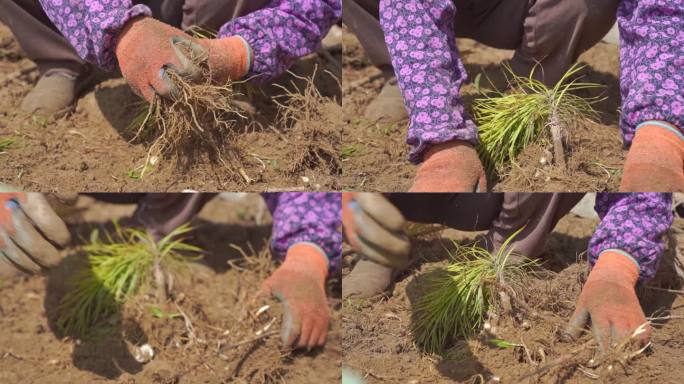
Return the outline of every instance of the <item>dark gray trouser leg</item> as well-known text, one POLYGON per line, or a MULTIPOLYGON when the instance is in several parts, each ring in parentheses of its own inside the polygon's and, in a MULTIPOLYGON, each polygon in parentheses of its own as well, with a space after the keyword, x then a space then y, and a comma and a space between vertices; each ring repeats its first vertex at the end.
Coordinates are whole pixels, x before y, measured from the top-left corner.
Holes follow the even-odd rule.
POLYGON ((525 227, 517 236, 512 244, 519 253, 532 258, 537 257, 542 252, 548 236, 560 219, 568 213, 581 199, 584 194, 562 193, 482 193, 477 194, 459 193, 396 193, 388 195, 389 200, 401 210, 407 220, 424 223, 437 223, 463 231, 474 231, 489 230, 487 240, 492 242, 495 248, 499 246, 518 229, 525 227))
POLYGON ((164 236, 179 226, 192 220, 205 204, 216 195, 212 193, 92 193, 86 194, 98 200, 114 204, 137 204, 138 206, 134 215, 135 219, 157 236, 164 236))
POLYGON ((387 196, 391 202, 402 212, 407 220, 422 223, 438 223, 453 228, 465 231, 478 231, 488 229, 499 214, 504 197, 503 193, 393 193, 387 196))
POLYGON ((343 22, 356 36, 359 40, 366 54, 373 65, 383 71, 386 77, 393 76, 393 71, 390 56, 384 38, 384 34, 380 25, 378 12, 379 4, 379 0, 343 0, 343 22))
POLYGON ((66 69, 78 74, 86 71, 87 65, 78 55, 67 40, 63 37, 45 13, 37 0, 2 0, 0 4, 0 21, 9 27, 28 58, 35 62, 40 72, 44 73, 50 69, 57 68, 66 69))
POLYGON ((540 64, 540 69, 536 71, 534 77, 543 82, 548 86, 553 86, 576 61, 581 54, 595 45, 604 37, 615 23, 618 4, 621 0, 573 0, 569 1, 547 0, 539 0, 532 6, 524 23, 524 31, 521 45, 517 49, 511 62, 512 69, 519 74, 528 74, 536 65, 540 64))
MULTIPOLYGON (((515 50, 511 65, 516 73, 527 76, 537 63, 541 64, 542 70, 535 71, 535 77, 550 86, 557 82, 582 52, 587 50, 600 41, 615 22, 618 0, 536 0, 454 0, 458 12, 454 22, 455 36, 470 38, 492 47, 515 50)), ((384 43, 384 36, 378 20, 379 0, 343 0, 344 22, 356 35, 373 64, 380 68, 392 65, 384 43)))
POLYGON ((218 31, 219 28, 228 21, 253 12, 266 7, 272 1, 266 0, 231 0, 227 1, 205 0, 184 0, 182 7, 182 22, 181 27, 185 30, 193 26, 198 26, 213 31, 218 31))
POLYGON ((545 246, 548 237, 555 227, 559 220, 563 217, 580 201, 584 194, 580 193, 505 193, 499 215, 492 221, 487 238, 496 247, 500 246, 503 242, 519 229, 525 227, 516 237, 512 244, 516 251, 525 256, 535 258, 541 254, 545 246))

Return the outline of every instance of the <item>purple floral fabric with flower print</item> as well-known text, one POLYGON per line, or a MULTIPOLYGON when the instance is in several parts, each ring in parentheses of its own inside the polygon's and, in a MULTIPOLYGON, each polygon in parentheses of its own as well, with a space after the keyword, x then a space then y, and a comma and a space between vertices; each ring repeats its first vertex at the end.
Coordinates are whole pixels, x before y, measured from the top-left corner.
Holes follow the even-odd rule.
POLYGON ((453 23, 456 12, 456 8, 452 0, 380 0, 380 18, 391 59, 410 119, 407 142, 412 148, 408 159, 414 163, 420 162, 424 152, 430 145, 455 140, 466 140, 476 144, 478 139, 476 124, 466 115, 460 93, 461 86, 467 77, 456 43, 453 23))
POLYGON ((342 235, 339 229, 341 225, 341 193, 300 192, 289 192, 287 193, 266 193, 262 194, 273 216, 273 231, 271 247, 278 257, 284 257, 289 247, 298 242, 310 242, 320 246, 327 256, 330 263, 330 272, 337 272, 340 266, 342 247, 342 235))
POLYGON ((131 0, 40 0, 41 5, 47 15, 72 45, 80 57, 89 62, 108 70, 116 70, 117 62, 114 50, 119 32, 130 19, 140 16, 151 16, 151 10, 144 4, 133 5, 131 0))
POLYGON ((672 202, 672 195, 667 193, 599 193, 596 198, 595 209, 602 221, 595 231, 589 243, 588 250, 589 263, 593 266, 602 252, 608 249, 619 249, 631 255, 640 266, 640 281, 645 281, 652 278, 656 273, 660 259, 664 250, 664 235, 672 223, 673 219, 672 202))
MULTIPOLYGON (((281 74, 298 58, 315 51, 331 26, 341 18, 341 0, 310 0, 294 1, 274 0, 268 7, 228 22, 220 29, 219 36, 240 35, 251 45, 254 53, 254 63, 249 76, 260 82, 268 80, 281 74)), ((40 0, 41 5, 50 19, 74 47, 77 53, 85 60, 107 70, 114 70, 118 67, 114 51, 119 32, 130 19, 142 15, 151 16, 151 10, 144 4, 133 5, 132 0, 40 0)))
POLYGON ((262 83, 276 77, 286 71, 296 59, 316 51, 320 45, 321 41, 332 25, 340 20, 342 15, 342 6, 340 0, 310 0, 292 1, 279 0, 271 2, 270 6, 247 15, 228 22, 219 31, 219 37, 239 35, 249 43, 254 53, 254 61, 250 72, 246 77, 253 78, 255 83, 262 83))
POLYGON ((674 125, 680 130, 684 130, 684 57, 684 0, 623 0, 618 9, 618 23, 620 30, 620 47, 621 65, 620 84, 622 99, 621 127, 625 144, 629 146, 634 136, 637 125, 647 120, 662 120, 674 125))
MULTIPOLYGON (((466 75, 454 37, 454 17, 457 11, 452 0, 380 0, 380 17, 391 58, 410 118, 407 141, 412 148, 408 159, 415 163, 421 161, 423 153, 430 145, 457 139, 477 143, 478 138, 476 125, 465 113, 459 93, 466 75)), ((621 38, 620 54, 621 68, 622 115, 620 124, 626 146, 630 145, 637 125, 648 120, 664 120, 684 131, 684 18, 684 0, 623 0, 619 5, 617 17, 621 38)))

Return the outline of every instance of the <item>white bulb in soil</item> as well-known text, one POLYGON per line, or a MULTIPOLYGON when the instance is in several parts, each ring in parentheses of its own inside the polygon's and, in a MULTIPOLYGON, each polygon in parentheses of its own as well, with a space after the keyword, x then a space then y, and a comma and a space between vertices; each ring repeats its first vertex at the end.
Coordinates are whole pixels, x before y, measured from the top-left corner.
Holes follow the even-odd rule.
POLYGON ((133 355, 134 359, 140 363, 146 363, 152 360, 154 356, 154 350, 151 345, 147 343, 136 347, 133 355))
POLYGON ((264 305, 257 310, 255 314, 255 317, 259 317, 262 314, 270 309, 270 305, 264 305))

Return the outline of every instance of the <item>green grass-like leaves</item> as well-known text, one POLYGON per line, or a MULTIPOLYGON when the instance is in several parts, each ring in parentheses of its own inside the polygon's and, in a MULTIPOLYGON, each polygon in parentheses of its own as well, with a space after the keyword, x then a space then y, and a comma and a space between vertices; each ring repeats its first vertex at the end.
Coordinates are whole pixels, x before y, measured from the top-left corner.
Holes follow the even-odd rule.
POLYGON ((552 124, 560 124, 563 129, 582 118, 594 119, 598 117, 598 113, 592 105, 603 99, 598 97, 584 98, 572 93, 581 90, 603 87, 599 84, 579 82, 575 75, 583 69, 584 65, 574 64, 553 88, 548 88, 541 82, 533 78, 534 70, 528 78, 515 75, 509 66, 504 66, 509 75, 510 93, 496 90, 489 96, 475 100, 473 108, 476 120, 479 127, 480 146, 478 150, 485 167, 491 171, 501 171, 510 160, 514 160, 527 146, 542 137, 549 137, 547 128, 552 124))
POLYGON ((100 240, 99 231, 95 229, 91 234, 90 243, 82 248, 87 256, 87 264, 77 271, 69 281, 71 289, 61 300, 58 310, 57 326, 67 334, 86 337, 93 326, 112 317, 118 313, 121 305, 129 298, 140 292, 152 278, 153 267, 158 264, 163 271, 176 272, 189 261, 198 259, 202 250, 185 242, 183 236, 193 229, 187 225, 181 226, 157 242, 148 232, 132 228, 122 228, 116 222, 114 234, 105 233, 105 241, 100 240))
POLYGON ((419 298, 415 305, 412 329, 416 343, 429 353, 440 353, 449 341, 457 337, 467 338, 473 335, 483 323, 484 316, 495 300, 495 295, 503 286, 512 288, 518 285, 530 267, 538 263, 534 260, 524 259, 516 263, 509 263, 509 257, 515 250, 509 245, 522 228, 504 242, 495 255, 477 245, 467 247, 459 246, 456 255, 452 255, 453 261, 445 268, 432 271, 425 276, 427 287, 424 295, 419 298))
POLYGON ((16 139, 13 137, 3 137, 5 138, 0 138, 0 153, 4 152, 8 150, 16 143, 16 139))
POLYGON ((514 343, 506 340, 496 338, 488 340, 490 345, 503 349, 508 349, 517 347, 522 345, 518 343, 514 343))

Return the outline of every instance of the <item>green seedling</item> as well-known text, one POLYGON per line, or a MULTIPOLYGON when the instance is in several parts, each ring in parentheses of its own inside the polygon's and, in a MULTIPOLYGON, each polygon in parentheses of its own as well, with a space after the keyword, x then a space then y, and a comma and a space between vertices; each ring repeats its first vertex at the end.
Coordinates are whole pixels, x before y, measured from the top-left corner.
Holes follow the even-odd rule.
POLYGON ((390 136, 396 129, 398 124, 394 123, 385 123, 383 124, 376 124, 376 128, 377 128, 379 132, 386 136, 390 136))
POLYGON ((38 125, 44 128, 47 127, 48 123, 50 122, 49 118, 43 116, 37 115, 31 115, 31 119, 33 123, 38 125))
POLYGON ((140 180, 141 178, 141 171, 140 171, 136 169, 131 169, 133 170, 129 170, 127 173, 128 178, 135 180, 140 180))
POLYGON ((357 144, 352 144, 341 149, 340 156, 342 160, 346 160, 354 156, 360 154, 361 150, 360 146, 357 144))
POLYGON ((356 312, 360 312, 364 307, 367 304, 365 299, 359 298, 346 298, 344 306, 352 309, 356 312))
POLYGON ((541 82, 533 78, 534 69, 528 78, 515 75, 509 66, 504 66, 509 75, 510 92, 506 93, 496 90, 487 97, 476 99, 473 107, 479 130, 480 145, 478 150, 485 166, 491 171, 502 171, 510 161, 515 161, 517 156, 529 145, 543 138, 554 141, 554 161, 564 163, 562 141, 568 128, 582 119, 597 119, 598 113, 592 106, 603 98, 597 97, 583 98, 572 92, 602 87, 599 83, 579 82, 575 75, 585 67, 576 63, 563 76, 554 87, 548 88, 541 82))
POLYGON ((16 143, 16 139, 13 137, 6 137, 4 138, 0 138, 0 153, 4 152, 8 150, 16 143))
POLYGON ((105 233, 103 242, 97 229, 92 232, 89 243, 82 248, 87 256, 87 263, 74 273, 73 277, 69 279, 70 289, 61 300, 58 309, 57 326, 67 334, 86 337, 95 325, 105 322, 118 314, 121 305, 134 296, 145 291, 153 285, 158 289, 167 290, 167 277, 180 272, 188 263, 201 257, 201 249, 185 242, 184 236, 193 228, 187 225, 182 225, 157 242, 149 232, 131 228, 123 228, 114 222, 115 230, 113 234, 105 233))
POLYGON ((495 339, 497 338, 488 340, 489 343, 494 346, 503 349, 507 349, 514 348, 520 346, 522 346, 522 344, 515 343, 511 342, 501 339, 495 339))
POLYGON ((482 92, 481 86, 480 85, 481 81, 482 73, 478 73, 475 77, 473 83, 475 89, 478 94, 481 94, 482 92))
POLYGON ((522 228, 507 238, 496 253, 491 253, 478 245, 468 246, 457 246, 456 253, 450 255, 452 260, 447 267, 433 271, 426 275, 426 292, 416 301, 412 330, 417 344, 429 353, 439 353, 452 340, 457 337, 469 338, 479 329, 487 312, 496 302, 496 293, 502 290, 512 290, 520 285, 529 268, 537 264, 536 262, 525 258, 514 263, 508 260, 514 252, 511 242, 522 228))
POLYGON ((161 308, 152 306, 148 308, 150 312, 154 317, 162 319, 166 318, 168 319, 172 319, 177 317, 181 317, 183 316, 179 313, 169 313, 162 310, 161 308))

